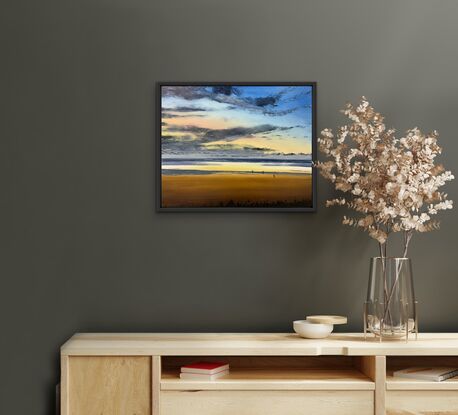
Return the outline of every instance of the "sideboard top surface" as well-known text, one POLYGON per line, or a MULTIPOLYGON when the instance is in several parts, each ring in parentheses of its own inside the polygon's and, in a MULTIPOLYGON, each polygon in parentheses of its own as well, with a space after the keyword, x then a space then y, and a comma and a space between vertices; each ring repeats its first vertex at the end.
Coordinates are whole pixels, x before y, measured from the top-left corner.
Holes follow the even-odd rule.
POLYGON ((62 356, 77 355, 148 355, 177 356, 181 355, 198 356, 260 355, 293 356, 344 355, 350 356, 388 355, 417 355, 421 356, 448 355, 458 356, 458 333, 420 333, 417 341, 413 337, 406 344, 405 340, 393 340, 380 342, 371 335, 365 341, 362 333, 336 333, 325 339, 304 339, 293 333, 77 333, 60 348, 62 356))

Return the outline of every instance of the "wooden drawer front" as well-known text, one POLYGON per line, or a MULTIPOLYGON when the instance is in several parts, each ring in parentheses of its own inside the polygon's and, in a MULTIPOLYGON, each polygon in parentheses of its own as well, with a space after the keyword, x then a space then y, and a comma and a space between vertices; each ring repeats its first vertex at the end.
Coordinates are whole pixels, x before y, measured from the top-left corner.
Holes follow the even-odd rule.
POLYGON ((387 391, 386 400, 387 415, 458 415, 458 391, 422 391, 387 391))
POLYGON ((95 356, 91 357, 81 356, 69 357, 68 375, 69 379, 68 391, 69 409, 69 415, 151 415, 151 357, 141 357, 95 356))
POLYGON ((167 391, 161 393, 161 415, 304 415, 374 415, 374 393, 370 391, 194 391, 167 391))

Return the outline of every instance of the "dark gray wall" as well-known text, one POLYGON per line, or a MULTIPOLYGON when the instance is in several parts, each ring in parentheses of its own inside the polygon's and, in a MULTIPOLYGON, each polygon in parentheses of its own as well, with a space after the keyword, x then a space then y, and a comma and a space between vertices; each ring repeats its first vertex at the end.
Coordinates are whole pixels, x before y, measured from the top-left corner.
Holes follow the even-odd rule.
MULTIPOLYGON (((312 313, 336 313, 349 315, 347 330, 361 330, 361 313, 368 272, 368 258, 376 252, 376 245, 366 235, 339 224, 340 212, 322 207, 332 192, 329 184, 320 180, 317 214, 158 214, 154 210, 154 85, 156 81, 318 81, 318 129, 342 123, 338 110, 346 102, 365 94, 387 118, 388 123, 402 130, 417 125, 424 130, 439 129, 444 150, 442 161, 457 172, 458 146, 456 129, 458 88, 458 3, 454 0, 431 1, 303 0, 193 0, 140 0, 32 1, 2 2, 1 22, 1 159, 2 253, 0 329, 0 414, 52 414, 53 386, 58 380, 58 347, 76 331, 290 331, 291 321, 312 313)), ((456 251, 458 241, 456 212, 445 213, 441 231, 415 237, 412 250, 423 331, 458 331, 456 251)), ((447 187, 452 198, 456 197, 458 180, 447 187)))

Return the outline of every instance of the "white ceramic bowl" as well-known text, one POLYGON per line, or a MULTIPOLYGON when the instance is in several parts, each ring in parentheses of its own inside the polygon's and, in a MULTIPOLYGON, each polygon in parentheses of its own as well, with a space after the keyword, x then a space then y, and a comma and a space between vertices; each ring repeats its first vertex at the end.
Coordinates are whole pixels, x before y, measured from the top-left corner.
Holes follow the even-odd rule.
POLYGON ((312 323, 306 320, 298 320, 293 322, 293 327, 295 332, 301 337, 314 339, 325 338, 329 336, 333 330, 333 324, 326 324, 312 323))

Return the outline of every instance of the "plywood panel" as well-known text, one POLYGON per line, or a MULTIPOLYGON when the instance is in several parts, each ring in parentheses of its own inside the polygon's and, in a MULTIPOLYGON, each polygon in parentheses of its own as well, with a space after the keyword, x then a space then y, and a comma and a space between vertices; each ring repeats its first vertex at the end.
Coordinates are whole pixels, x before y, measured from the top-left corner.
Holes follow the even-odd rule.
POLYGON ((386 409, 385 405, 386 401, 386 360, 385 356, 374 356, 375 363, 375 415, 385 415, 385 411, 386 409))
POLYGON ((79 356, 75 357, 71 356, 68 362, 68 395, 69 415, 151 415, 151 393, 152 389, 151 374, 151 357, 141 356, 114 357, 100 356, 79 356))
POLYGON ((69 415, 68 396, 68 376, 69 356, 61 356, 61 368, 60 391, 60 415, 69 415))
POLYGON ((385 405, 386 383, 386 360, 385 356, 363 356, 355 358, 355 363, 358 368, 375 383, 375 405, 374 407, 375 415, 385 415, 385 405))
POLYGON ((213 381, 189 380, 180 379, 178 371, 162 373, 161 390, 280 390, 375 390, 375 384, 363 374, 355 369, 278 369, 243 369, 231 367, 230 374, 213 381))
POLYGON ((373 415, 374 409, 374 393, 370 391, 249 391, 201 391, 189 392, 167 391, 161 393, 161 415, 303 415, 373 415))
POLYGON ((458 415, 458 391, 387 391, 387 398, 386 403, 387 411, 387 415, 458 415))
POLYGON ((402 341, 392 341, 380 342, 375 338, 369 336, 366 342, 362 333, 334 333, 326 339, 304 339, 295 334, 289 333, 259 333, 251 334, 233 333, 229 334, 225 333, 145 333, 89 334, 74 335, 61 349, 62 355, 125 355, 135 353, 135 355, 188 356, 213 356, 246 355, 269 356, 273 355, 304 356, 335 355, 362 356, 377 355, 381 356, 400 355, 406 356, 413 355, 423 356, 427 355, 458 356, 458 333, 420 333, 417 340, 413 340, 406 343, 402 341))
POLYGON ((162 364, 160 356, 152 356, 152 411, 152 415, 160 415, 160 394, 162 371, 162 364))

